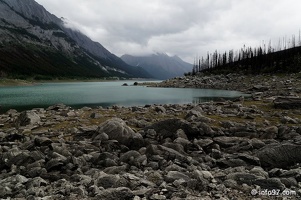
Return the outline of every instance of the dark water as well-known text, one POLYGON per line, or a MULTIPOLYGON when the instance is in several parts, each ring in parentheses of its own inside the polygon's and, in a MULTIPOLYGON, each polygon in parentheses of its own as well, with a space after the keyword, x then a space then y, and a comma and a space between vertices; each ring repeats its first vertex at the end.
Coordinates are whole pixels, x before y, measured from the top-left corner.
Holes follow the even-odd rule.
MULTIPOLYGON (((16 109, 20 111, 22 110, 40 107, 47 107, 54 104, 61 103, 77 108, 85 106, 103 106, 105 107, 114 105, 129 106, 152 104, 173 104, 196 103, 211 100, 218 98, 235 98, 244 94, 236 91, 213 90, 207 89, 168 88, 155 88, 140 86, 121 86, 125 81, 116 81, 114 82, 86 82, 64 83, 45 83, 33 86, 0 87, 0 98, 1 112, 4 112, 9 109, 16 109)), ((134 81, 128 81, 128 85, 132 85, 134 81)))

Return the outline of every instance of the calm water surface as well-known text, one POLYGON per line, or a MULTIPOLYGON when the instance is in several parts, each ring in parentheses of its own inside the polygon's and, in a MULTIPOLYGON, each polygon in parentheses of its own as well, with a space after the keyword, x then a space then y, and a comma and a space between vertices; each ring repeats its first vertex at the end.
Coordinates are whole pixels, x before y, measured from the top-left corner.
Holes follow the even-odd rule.
POLYGON ((219 97, 228 98, 235 98, 244 94, 236 91, 213 90, 207 89, 170 88, 155 88, 140 86, 120 86, 124 83, 131 85, 135 82, 133 81, 117 81, 113 82, 89 82, 55 83, 45 83, 33 86, 0 87, 0 103, 2 112, 11 109, 23 110, 40 107, 47 107, 58 103, 62 103, 77 108, 85 106, 110 106, 114 105, 129 106, 151 104, 172 104, 195 103, 206 101, 219 97))

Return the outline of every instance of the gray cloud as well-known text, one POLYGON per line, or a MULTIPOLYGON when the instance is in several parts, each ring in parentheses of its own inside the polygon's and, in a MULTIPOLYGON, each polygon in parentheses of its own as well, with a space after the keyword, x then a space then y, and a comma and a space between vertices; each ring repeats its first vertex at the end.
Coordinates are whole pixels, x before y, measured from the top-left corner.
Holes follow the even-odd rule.
POLYGON ((248 46, 257 46, 264 40, 266 41, 272 39, 273 43, 278 43, 278 38, 285 36, 291 37, 291 35, 299 33, 301 13, 299 12, 301 2, 297 0, 288 0, 284 1, 280 0, 267 1, 257 0, 179 0, 153 0, 151 1, 141 0, 52 0, 35 0, 49 11, 59 17, 66 17, 72 26, 76 27, 94 40, 99 42, 112 52, 120 56, 125 53, 134 55, 151 53, 155 51, 166 52, 172 55, 176 54, 187 61, 192 62, 194 57, 198 55, 205 55, 208 51, 212 52, 216 49, 222 52, 226 50, 240 48, 245 44, 248 46))

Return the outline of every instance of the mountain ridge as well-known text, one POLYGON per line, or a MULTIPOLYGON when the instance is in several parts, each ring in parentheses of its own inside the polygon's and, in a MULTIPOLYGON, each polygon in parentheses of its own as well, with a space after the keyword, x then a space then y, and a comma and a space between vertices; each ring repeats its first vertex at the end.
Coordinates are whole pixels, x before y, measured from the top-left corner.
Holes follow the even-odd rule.
POLYGON ((107 50, 99 43, 93 41, 83 34, 64 25, 63 20, 48 12, 44 7, 33 0, 0 0, 0 70, 2 75, 25 75, 32 75, 55 76, 71 76, 104 77, 120 77, 129 78, 140 77, 147 78, 151 76, 141 68, 128 65, 118 57, 107 50), (13 55, 17 55, 14 60, 13 55), (7 57, 8 53, 12 55, 7 57), (52 58, 47 58, 48 55, 52 58))
POLYGON ((127 63, 134 66, 139 66, 141 67, 149 73, 155 78, 160 79, 167 79, 172 78, 178 76, 183 76, 183 74, 188 72, 192 70, 193 65, 184 61, 178 56, 177 55, 173 56, 169 56, 165 53, 163 53, 157 52, 150 55, 140 56, 134 56, 127 54, 121 55, 121 59, 127 63))

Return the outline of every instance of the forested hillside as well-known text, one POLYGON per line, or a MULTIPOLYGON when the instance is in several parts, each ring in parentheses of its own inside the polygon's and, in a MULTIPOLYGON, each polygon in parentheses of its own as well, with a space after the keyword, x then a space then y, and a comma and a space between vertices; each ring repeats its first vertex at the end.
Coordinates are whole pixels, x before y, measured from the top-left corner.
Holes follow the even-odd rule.
POLYGON ((264 44, 260 46, 255 48, 245 46, 237 51, 231 50, 229 52, 219 53, 217 50, 213 53, 208 53, 206 58, 196 59, 194 65, 192 72, 187 74, 195 74, 199 72, 222 73, 227 73, 240 72, 246 74, 274 73, 293 73, 301 71, 301 46, 300 35, 297 43, 295 36, 288 40, 287 39, 279 40, 277 47, 272 47, 271 40, 268 45, 264 44))

